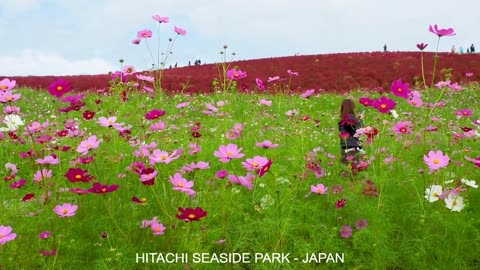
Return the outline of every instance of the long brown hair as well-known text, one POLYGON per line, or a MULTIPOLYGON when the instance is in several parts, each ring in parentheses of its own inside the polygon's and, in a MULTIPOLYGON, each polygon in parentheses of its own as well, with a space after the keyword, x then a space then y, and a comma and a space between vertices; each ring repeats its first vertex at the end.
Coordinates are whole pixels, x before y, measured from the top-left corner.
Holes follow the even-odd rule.
POLYGON ((340 119, 342 119, 346 116, 344 115, 353 114, 355 117, 355 111, 354 113, 355 105, 355 104, 353 100, 351 99, 344 99, 342 102, 341 108, 340 111, 340 119))

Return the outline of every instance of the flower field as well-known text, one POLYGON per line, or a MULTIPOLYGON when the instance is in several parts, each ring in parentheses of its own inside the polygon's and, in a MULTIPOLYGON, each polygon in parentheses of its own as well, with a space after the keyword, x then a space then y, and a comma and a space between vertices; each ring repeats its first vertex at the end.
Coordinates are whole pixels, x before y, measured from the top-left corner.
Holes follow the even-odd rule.
MULTIPOLYGON (((36 85, 25 78, 1 78, 0 173, 3 178, 0 188, 0 269, 375 269, 476 269, 480 263, 480 193, 478 188, 480 163, 480 101, 477 66, 458 58, 476 59, 476 55, 439 55, 438 76, 423 80, 422 69, 406 74, 389 70, 382 74, 372 70, 375 62, 350 58, 341 72, 356 72, 352 65, 378 78, 372 90, 352 79, 334 82, 321 86, 317 76, 325 76, 296 61, 315 56, 277 59, 292 65, 283 70, 271 70, 266 66, 262 76, 246 62, 199 66, 167 70, 163 73, 135 72, 131 66, 109 76, 108 91, 81 91, 80 82, 67 78, 45 78, 36 85), (347 166, 340 162, 342 134, 338 131, 340 105, 345 98, 355 100, 357 113, 364 109, 363 125, 353 135, 362 142, 362 150, 357 158, 349 157, 347 166), (161 90, 178 71, 178 82, 188 79, 188 70, 214 68, 216 73, 197 72, 211 76, 194 88, 213 87, 206 91, 189 91, 188 86, 171 85, 173 92, 161 90), (343 94, 326 92, 318 88, 340 90, 362 88, 343 94), (445 64, 459 67, 448 72, 441 66, 445 64), (40 85, 43 91, 31 90, 40 85)), ((137 45, 152 34, 139 30, 137 45)), ((160 23, 168 22, 168 17, 153 17, 160 23)), ((421 60, 412 52, 412 66, 421 60)), ((185 30, 175 27, 177 35, 186 34, 185 30)), ((377 54, 387 59, 398 54, 377 54)), ((277 67, 274 60, 259 60, 277 67)), ((436 35, 448 35, 435 27, 436 35)), ((384 68, 392 63, 387 60, 382 62, 384 68)))

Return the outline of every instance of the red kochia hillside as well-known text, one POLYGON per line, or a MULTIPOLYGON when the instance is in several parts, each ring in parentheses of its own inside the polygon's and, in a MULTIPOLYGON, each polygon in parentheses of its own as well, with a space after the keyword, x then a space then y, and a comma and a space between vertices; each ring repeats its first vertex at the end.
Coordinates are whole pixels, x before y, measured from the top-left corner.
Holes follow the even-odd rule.
MULTIPOLYGON (((262 79, 268 87, 272 88, 273 83, 267 83, 268 77, 279 76, 285 80, 274 82, 278 84, 287 84, 289 76, 287 70, 298 72, 300 76, 292 78, 291 89, 301 91, 308 89, 323 89, 327 91, 346 91, 359 88, 381 88, 388 89, 393 80, 401 79, 413 84, 416 79, 421 79, 420 52, 375 52, 371 53, 352 53, 296 56, 238 61, 232 63, 231 67, 237 66, 247 72, 248 76, 238 81, 239 88, 245 88, 254 89, 256 77, 262 79)), ((188 85, 184 92, 212 92, 212 79, 219 76, 217 64, 207 64, 207 65, 183 67, 164 70, 162 82, 163 88, 168 92, 177 92, 188 80, 188 85)), ((457 54, 441 53, 439 57, 436 75, 436 81, 443 80, 449 69, 452 70, 451 81, 455 82, 480 81, 480 54, 457 54), (473 72, 473 76, 469 78, 465 76, 465 72, 473 72)), ((110 75, 81 75, 79 76, 60 76, 71 82, 74 90, 81 91, 108 88, 110 75)), ((61 77, 47 76, 29 76, 27 77, 8 77, 17 80, 18 85, 39 89, 46 89, 50 83, 61 77)), ((428 84, 431 80, 434 57, 434 53, 425 53, 425 73, 428 84)))

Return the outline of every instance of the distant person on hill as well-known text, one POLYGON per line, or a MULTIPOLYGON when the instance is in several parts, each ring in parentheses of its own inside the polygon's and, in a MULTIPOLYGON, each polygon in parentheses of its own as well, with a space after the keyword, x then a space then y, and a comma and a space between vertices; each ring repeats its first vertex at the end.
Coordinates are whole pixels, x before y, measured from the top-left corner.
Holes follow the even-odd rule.
POLYGON ((456 49, 455 45, 452 45, 451 49, 451 53, 456 53, 456 49))
POLYGON ((459 53, 462 54, 464 53, 464 50, 462 46, 459 48, 459 53))
POLYGON ((475 53, 475 49, 474 44, 471 44, 470 48, 470 52, 473 53, 475 53))
POLYGON ((470 53, 470 49, 471 48, 467 47, 467 53, 470 53))
POLYGON ((387 53, 387 45, 385 43, 383 47, 385 53, 386 51, 387 53))
POLYGON ((358 129, 363 127, 363 113, 360 114, 358 118, 355 114, 355 102, 351 99, 344 99, 342 102, 340 112, 340 120, 338 123, 339 134, 340 138, 341 154, 341 162, 347 166, 350 162, 355 164, 358 160, 356 156, 359 152, 362 152, 361 141, 356 137, 354 135, 358 129))

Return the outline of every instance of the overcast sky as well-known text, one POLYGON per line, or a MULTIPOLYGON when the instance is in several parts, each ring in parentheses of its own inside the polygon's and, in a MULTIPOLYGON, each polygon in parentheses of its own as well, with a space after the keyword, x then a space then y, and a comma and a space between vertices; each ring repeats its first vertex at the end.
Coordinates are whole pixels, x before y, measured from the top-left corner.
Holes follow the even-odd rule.
POLYGON ((380 0, 248 0, 238 1, 216 0, 0 0, 0 76, 11 75, 66 75, 107 73, 120 68, 119 59, 124 59, 126 64, 132 64, 138 71, 151 68, 152 60, 143 40, 138 46, 131 43, 138 30, 151 29, 154 35, 148 42, 154 58, 157 59, 157 22, 152 19, 153 14, 170 17, 170 23, 160 25, 160 51, 165 52, 169 37, 175 38, 174 25, 187 30, 187 35, 178 37, 166 65, 184 66, 190 61, 200 60, 209 63, 222 61, 220 53, 224 44, 228 45, 228 54, 236 52, 236 60, 312 54, 375 51, 382 50, 385 42, 389 51, 415 51, 417 42, 428 43, 427 51, 435 51, 437 37, 428 31, 428 25, 438 24, 440 28, 453 27, 458 34, 453 37, 443 37, 440 42, 440 51, 449 51, 452 45, 465 48, 474 42, 480 50, 480 35, 478 13, 480 2, 475 0, 452 1, 442 0, 404 0, 400 1, 380 0))

